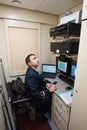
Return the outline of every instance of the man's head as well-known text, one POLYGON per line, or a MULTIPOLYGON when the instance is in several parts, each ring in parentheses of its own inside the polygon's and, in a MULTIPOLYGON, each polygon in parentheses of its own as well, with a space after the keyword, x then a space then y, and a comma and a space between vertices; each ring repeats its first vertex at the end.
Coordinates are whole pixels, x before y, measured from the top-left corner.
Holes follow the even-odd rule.
POLYGON ((31 67, 36 68, 39 66, 39 60, 35 54, 30 54, 26 57, 25 61, 27 65, 31 67))

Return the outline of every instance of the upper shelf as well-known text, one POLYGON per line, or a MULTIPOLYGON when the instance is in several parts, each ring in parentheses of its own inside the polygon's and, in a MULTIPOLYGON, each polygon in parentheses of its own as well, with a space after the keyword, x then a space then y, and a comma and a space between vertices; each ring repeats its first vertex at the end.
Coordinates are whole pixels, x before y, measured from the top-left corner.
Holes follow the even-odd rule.
POLYGON ((58 36, 67 37, 71 36, 75 37, 79 37, 80 36, 81 24, 79 23, 75 23, 69 22, 58 26, 52 27, 50 30, 50 37, 52 37, 56 38, 58 36))

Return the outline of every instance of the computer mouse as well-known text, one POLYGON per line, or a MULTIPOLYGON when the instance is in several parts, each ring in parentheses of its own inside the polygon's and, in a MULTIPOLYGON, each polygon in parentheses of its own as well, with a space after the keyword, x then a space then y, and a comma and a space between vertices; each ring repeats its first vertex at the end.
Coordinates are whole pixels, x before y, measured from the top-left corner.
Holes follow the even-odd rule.
POLYGON ((66 89, 67 90, 69 90, 73 88, 71 86, 67 86, 66 89))
POLYGON ((57 84, 57 81, 55 81, 52 83, 53 85, 57 84))
POLYGON ((72 91, 71 96, 73 96, 73 92, 72 91))

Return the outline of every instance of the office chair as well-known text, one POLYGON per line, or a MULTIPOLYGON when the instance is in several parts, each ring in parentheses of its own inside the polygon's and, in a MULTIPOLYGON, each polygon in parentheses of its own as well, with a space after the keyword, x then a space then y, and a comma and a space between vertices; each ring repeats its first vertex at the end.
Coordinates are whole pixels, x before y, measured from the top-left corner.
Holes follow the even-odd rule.
POLYGON ((28 112, 28 113, 30 120, 34 120, 36 116, 41 120, 43 121, 41 122, 45 122, 47 119, 48 118, 44 117, 43 113, 39 110, 41 110, 41 107, 37 105, 32 103, 32 101, 31 97, 26 97, 26 93, 21 99, 17 99, 15 95, 15 91, 14 93, 12 86, 12 82, 8 82, 6 86, 7 88, 8 97, 10 101, 12 107, 15 123, 16 124, 17 124, 16 121, 16 115, 24 112, 28 112))
POLYGON ((17 126, 16 116, 19 114, 26 112, 28 113, 29 117, 30 120, 34 120, 36 114, 36 110, 35 106, 34 106, 30 103, 31 99, 32 98, 28 98, 25 96, 18 100, 17 100, 14 92, 12 88, 12 82, 8 82, 6 85, 8 95, 9 101, 11 104, 12 111, 15 124, 16 128, 17 126))

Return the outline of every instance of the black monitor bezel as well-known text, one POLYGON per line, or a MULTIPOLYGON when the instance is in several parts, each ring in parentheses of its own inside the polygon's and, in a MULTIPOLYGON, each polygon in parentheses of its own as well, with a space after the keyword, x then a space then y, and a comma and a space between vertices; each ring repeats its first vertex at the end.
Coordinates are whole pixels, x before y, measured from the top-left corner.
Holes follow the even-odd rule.
POLYGON ((61 55, 58 57, 56 57, 56 68, 59 73, 59 74, 63 74, 65 76, 69 76, 70 74, 71 69, 70 66, 71 68, 72 59, 68 57, 65 56, 65 55, 61 55), (66 72, 61 71, 63 70, 58 69, 58 61, 67 62, 67 67, 66 72))

